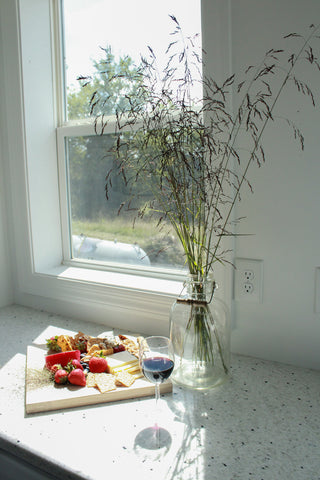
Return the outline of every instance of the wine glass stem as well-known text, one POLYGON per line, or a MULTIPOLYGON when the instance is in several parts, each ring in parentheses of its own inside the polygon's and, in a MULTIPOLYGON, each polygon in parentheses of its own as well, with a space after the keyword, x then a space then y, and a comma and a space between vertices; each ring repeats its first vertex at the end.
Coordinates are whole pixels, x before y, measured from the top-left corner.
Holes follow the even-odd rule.
MULTIPOLYGON (((157 383, 155 385, 155 398, 156 412, 156 416, 158 413, 158 403, 160 396, 160 385, 161 384, 157 383)), ((159 449, 160 445, 160 431, 157 419, 156 421, 155 428, 157 446, 159 449)))
POLYGON ((157 383, 155 385, 155 394, 156 410, 158 407, 158 403, 160 396, 160 385, 161 384, 157 383))

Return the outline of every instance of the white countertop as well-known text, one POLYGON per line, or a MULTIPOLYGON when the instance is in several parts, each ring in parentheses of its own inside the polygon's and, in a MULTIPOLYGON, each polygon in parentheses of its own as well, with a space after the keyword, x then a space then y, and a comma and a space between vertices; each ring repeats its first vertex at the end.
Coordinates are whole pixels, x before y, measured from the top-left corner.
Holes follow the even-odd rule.
POLYGON ((230 380, 222 386, 204 393, 173 387, 173 392, 162 396, 158 421, 163 430, 162 449, 150 450, 146 441, 146 430, 154 421, 154 397, 34 414, 25 414, 25 372, 26 350, 48 325, 82 331, 94 335, 106 330, 107 326, 81 322, 14 305, 0 310, 0 336, 2 343, 0 354, 0 447, 4 453, 12 454, 59 479, 75 479, 106 480, 110 478, 142 478, 167 480, 320 480, 320 372, 236 355, 232 356, 232 375, 230 380))

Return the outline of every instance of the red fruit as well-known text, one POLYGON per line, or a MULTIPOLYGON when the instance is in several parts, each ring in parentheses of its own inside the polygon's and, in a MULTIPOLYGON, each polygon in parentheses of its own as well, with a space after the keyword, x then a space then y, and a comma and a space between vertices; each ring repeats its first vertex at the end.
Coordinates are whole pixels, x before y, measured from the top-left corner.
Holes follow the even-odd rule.
POLYGON ((108 364, 106 359, 102 357, 91 357, 91 359, 89 361, 89 370, 93 373, 100 373, 105 372, 108 368, 108 364))
POLYGON ((54 379, 57 384, 63 384, 67 382, 68 378, 68 374, 65 369, 60 369, 55 372, 55 374, 54 379))
POLYGON ((80 369, 83 370, 83 366, 81 364, 79 360, 75 359, 74 358, 71 362, 72 366, 76 369, 80 369))
POLYGON ((59 364, 63 367, 67 365, 70 360, 76 359, 80 361, 80 351, 78 350, 74 350, 70 351, 67 351, 49 355, 45 357, 46 367, 50 370, 53 365, 55 364, 59 364))
POLYGON ((56 372, 60 369, 62 369, 62 368, 61 364, 54 364, 51 368, 51 372, 55 373, 56 372))
POLYGON ((81 353, 87 352, 87 344, 86 340, 78 340, 80 341, 76 344, 76 348, 80 350, 81 353))
POLYGON ((114 347, 113 348, 114 353, 119 353, 117 352, 125 351, 125 346, 121 344, 118 345, 114 347))
POLYGON ((86 378, 84 373, 82 369, 76 368, 69 373, 68 377, 68 381, 72 384, 80 386, 85 386, 86 384, 86 378))

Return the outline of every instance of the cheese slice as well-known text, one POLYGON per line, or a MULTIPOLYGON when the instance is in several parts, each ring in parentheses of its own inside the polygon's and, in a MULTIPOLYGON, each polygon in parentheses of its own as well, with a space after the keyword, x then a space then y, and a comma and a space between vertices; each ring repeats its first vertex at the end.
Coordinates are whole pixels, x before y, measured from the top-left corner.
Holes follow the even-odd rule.
POLYGON ((109 368, 109 373, 116 373, 122 371, 127 371, 133 368, 139 368, 139 363, 138 359, 127 351, 123 351, 108 356, 107 361, 109 368))
POLYGON ((140 366, 138 365, 136 365, 132 367, 130 365, 130 368, 126 369, 127 372, 131 374, 139 373, 140 371, 140 366))

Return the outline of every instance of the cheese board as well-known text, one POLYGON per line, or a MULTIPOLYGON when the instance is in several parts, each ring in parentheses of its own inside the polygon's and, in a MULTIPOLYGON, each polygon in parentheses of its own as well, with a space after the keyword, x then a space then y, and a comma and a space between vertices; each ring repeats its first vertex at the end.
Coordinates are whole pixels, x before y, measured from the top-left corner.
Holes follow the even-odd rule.
MULTIPOLYGON (((45 344, 34 344, 27 347, 25 394, 25 409, 27 414, 77 407, 127 400, 140 397, 153 396, 155 387, 153 384, 143 377, 136 379, 133 384, 128 387, 124 386, 118 387, 114 390, 102 393, 96 388, 67 384, 61 385, 54 382, 50 373, 45 367, 46 359, 48 352, 45 344)), ((172 384, 170 380, 160 385, 160 393, 167 393, 172 391, 172 384)), ((120 354, 110 355, 111 359, 120 354)))

